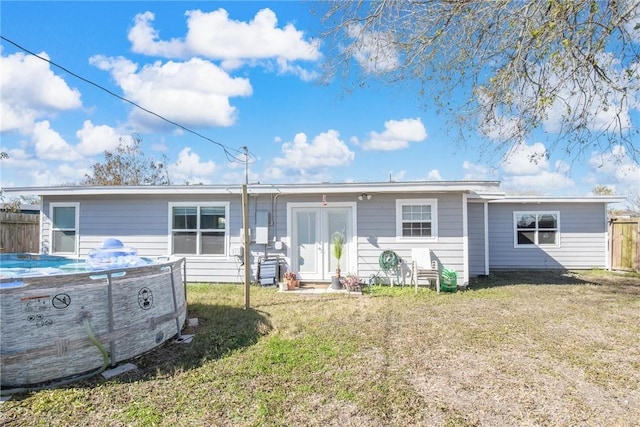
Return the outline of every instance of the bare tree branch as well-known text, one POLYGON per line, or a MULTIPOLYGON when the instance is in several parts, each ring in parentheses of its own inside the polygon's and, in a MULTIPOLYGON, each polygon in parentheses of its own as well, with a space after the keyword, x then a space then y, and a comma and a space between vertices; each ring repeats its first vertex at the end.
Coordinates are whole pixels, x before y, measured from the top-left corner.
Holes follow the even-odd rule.
POLYGON ((350 91, 374 78, 393 84, 409 81, 419 81, 426 104, 451 115, 452 122, 472 132, 482 129, 488 137, 493 127, 503 125, 509 128, 499 129, 500 140, 487 140, 487 145, 504 153, 540 128, 547 133, 549 148, 561 148, 570 159, 595 151, 610 151, 620 144, 634 160, 640 159, 640 148, 635 141, 640 129, 631 121, 630 109, 640 109, 640 0, 454 0, 425 1, 386 0, 382 1, 332 1, 325 15, 326 39, 332 52, 327 67, 327 78, 339 75, 353 77, 354 63, 359 72, 350 91))
POLYGON ((141 139, 138 135, 134 135, 132 144, 125 144, 121 139, 121 142, 114 152, 104 151, 105 162, 92 165, 93 175, 85 175, 82 185, 170 185, 171 181, 167 167, 167 160, 164 156, 162 162, 158 162, 151 158, 147 158, 140 149, 141 139))

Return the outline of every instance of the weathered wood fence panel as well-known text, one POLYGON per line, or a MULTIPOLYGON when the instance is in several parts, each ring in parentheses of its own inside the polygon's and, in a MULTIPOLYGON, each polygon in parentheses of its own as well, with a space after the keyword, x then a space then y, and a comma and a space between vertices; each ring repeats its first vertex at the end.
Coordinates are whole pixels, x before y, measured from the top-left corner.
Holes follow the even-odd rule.
POLYGON ((0 252, 10 253, 29 252, 37 253, 39 250, 39 241, 40 219, 39 215, 19 213, 0 212, 0 252))
POLYGON ((613 270, 621 270, 640 271, 640 218, 617 218, 612 220, 610 233, 611 239, 611 253, 612 261, 611 265, 613 270))

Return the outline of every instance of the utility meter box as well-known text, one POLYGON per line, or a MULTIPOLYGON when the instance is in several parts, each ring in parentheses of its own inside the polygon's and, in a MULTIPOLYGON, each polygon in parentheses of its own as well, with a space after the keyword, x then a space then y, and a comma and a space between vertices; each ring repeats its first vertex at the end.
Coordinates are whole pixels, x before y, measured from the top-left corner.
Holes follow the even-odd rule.
POLYGON ((258 211, 256 214, 256 221, 255 244, 268 244, 268 237, 269 215, 269 211, 258 211))

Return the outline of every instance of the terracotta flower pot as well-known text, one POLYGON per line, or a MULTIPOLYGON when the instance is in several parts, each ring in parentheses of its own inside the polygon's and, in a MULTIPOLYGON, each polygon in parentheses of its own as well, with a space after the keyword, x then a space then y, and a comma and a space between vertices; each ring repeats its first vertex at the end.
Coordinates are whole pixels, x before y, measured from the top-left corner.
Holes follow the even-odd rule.
POLYGON ((293 290, 299 287, 299 280, 287 280, 287 289, 289 290, 293 290))

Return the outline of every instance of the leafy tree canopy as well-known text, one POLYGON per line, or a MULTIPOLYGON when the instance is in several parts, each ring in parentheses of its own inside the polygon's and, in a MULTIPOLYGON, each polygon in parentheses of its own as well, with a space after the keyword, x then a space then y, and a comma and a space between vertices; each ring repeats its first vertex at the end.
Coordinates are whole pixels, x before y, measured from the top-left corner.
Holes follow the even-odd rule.
POLYGON ((609 196, 611 196, 615 194, 614 190, 612 188, 602 185, 597 185, 592 191, 594 195, 609 196))
POLYGON ((167 160, 164 155, 162 162, 156 161, 152 158, 146 157, 140 148, 141 140, 140 136, 134 135, 132 143, 128 144, 121 140, 119 145, 114 152, 104 151, 104 162, 92 165, 92 175, 86 175, 81 185, 170 185, 171 181, 167 167, 167 160))
POLYGON ((637 141, 638 127, 632 121, 633 110, 640 110, 640 0, 451 0, 429 1, 388 0, 384 1, 333 1, 323 18, 327 29, 326 38, 336 53, 329 59, 328 76, 342 72, 352 77, 355 63, 359 65, 355 84, 363 87, 372 76, 394 84, 404 81, 420 81, 424 99, 452 117, 463 140, 469 130, 479 130, 499 152, 506 153, 539 128, 547 133, 548 147, 559 146, 571 160, 595 150, 611 152, 618 145, 636 160, 640 157, 637 141))

